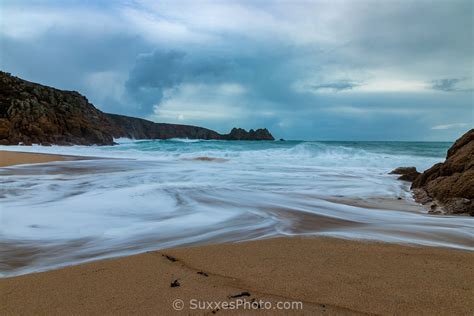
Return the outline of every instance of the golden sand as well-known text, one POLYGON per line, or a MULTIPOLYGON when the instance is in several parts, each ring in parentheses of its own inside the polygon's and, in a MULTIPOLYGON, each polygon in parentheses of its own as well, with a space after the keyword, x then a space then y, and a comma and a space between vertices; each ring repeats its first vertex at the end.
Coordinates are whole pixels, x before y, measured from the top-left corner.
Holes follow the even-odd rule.
POLYGON ((23 152, 7 151, 0 151, 0 167, 2 167, 21 164, 42 163, 54 161, 58 161, 78 159, 80 158, 78 157, 59 155, 48 154, 32 153, 23 152))
POLYGON ((147 314, 164 315, 213 314, 279 314, 355 314, 472 315, 474 311, 474 273, 473 268, 474 254, 470 252, 428 247, 416 247, 382 243, 371 243, 328 238, 299 238, 279 238, 247 242, 165 250, 74 266, 48 272, 32 274, 0 280, 1 294, 0 314, 147 314), (231 302, 243 304, 252 300, 261 306, 256 310, 241 307, 237 310, 224 309, 222 304, 231 302), (175 311, 172 304, 177 300, 183 303, 183 311, 175 311), (291 310, 277 310, 285 305, 293 304, 291 310), (302 302, 302 307, 291 302, 302 302), (200 305, 206 309, 201 310, 195 309, 200 305), (237 299, 230 296, 243 295, 237 299))

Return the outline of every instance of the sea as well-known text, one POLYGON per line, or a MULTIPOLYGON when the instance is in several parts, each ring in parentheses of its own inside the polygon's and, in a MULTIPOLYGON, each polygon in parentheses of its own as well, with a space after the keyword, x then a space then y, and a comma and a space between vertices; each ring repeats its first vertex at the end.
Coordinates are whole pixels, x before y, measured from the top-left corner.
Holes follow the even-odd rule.
POLYGON ((40 271, 100 259, 127 255, 158 249, 228 242, 237 242, 283 236, 323 236, 429 246, 474 250, 474 217, 433 215, 413 201, 408 182, 398 180, 390 171, 399 166, 415 166, 420 172, 445 159, 447 149, 453 144, 448 142, 336 142, 314 141, 223 141, 176 139, 166 140, 142 140, 116 139, 116 146, 0 146, 1 150, 86 156, 94 159, 29 164, 0 168, 0 275, 4 277, 40 271))

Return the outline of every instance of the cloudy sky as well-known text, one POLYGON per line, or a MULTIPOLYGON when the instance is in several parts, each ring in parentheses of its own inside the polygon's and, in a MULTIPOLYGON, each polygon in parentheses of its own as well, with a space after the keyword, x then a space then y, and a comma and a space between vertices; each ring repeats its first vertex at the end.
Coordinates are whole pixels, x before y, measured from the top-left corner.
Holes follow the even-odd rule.
POLYGON ((473 31, 474 9, 472 0, 392 1, 257 1, 42 1, 0 0, 0 68, 22 78, 63 89, 80 91, 100 110, 146 118, 154 121, 199 125, 226 132, 235 126, 247 128, 268 127, 277 138, 328 140, 452 140, 474 125, 473 74, 473 31))

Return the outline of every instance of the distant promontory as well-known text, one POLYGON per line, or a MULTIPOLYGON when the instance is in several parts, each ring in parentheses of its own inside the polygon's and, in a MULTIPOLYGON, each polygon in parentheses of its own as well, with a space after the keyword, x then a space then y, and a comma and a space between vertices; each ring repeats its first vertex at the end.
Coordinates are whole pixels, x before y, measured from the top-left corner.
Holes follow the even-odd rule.
POLYGON ((114 138, 124 137, 136 139, 163 139, 178 138, 220 140, 275 140, 267 128, 247 131, 240 128, 235 128, 228 134, 220 134, 212 130, 196 126, 161 123, 156 123, 143 119, 120 115, 104 113, 96 108, 83 96, 75 91, 64 91, 30 82, 0 71, 0 145, 35 144, 49 145, 53 144, 62 145, 114 145, 114 138))

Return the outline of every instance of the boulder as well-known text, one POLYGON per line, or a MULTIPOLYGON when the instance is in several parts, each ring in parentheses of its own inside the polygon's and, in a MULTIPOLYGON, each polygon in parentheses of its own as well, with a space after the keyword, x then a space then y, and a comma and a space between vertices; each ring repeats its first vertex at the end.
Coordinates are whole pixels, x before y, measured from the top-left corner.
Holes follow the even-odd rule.
POLYGON ((455 142, 448 151, 446 159, 443 163, 436 164, 424 172, 415 179, 412 184, 412 188, 416 193, 414 195, 416 200, 422 203, 430 199, 441 205, 445 213, 450 214, 468 214, 474 217, 474 129, 471 129, 455 142))
POLYGON ((398 177, 399 181, 400 180, 412 182, 421 174, 416 170, 416 167, 399 167, 390 172, 390 174, 397 174, 402 176, 398 177))

